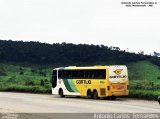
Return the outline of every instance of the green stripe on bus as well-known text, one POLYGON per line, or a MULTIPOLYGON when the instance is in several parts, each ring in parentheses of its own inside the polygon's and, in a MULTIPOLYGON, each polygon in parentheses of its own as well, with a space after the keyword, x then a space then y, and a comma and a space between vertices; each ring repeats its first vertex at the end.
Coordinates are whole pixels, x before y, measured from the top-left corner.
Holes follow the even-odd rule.
POLYGON ((78 91, 74 83, 73 79, 69 79, 68 81, 71 87, 74 92, 78 92, 78 91))
POLYGON ((63 79, 63 81, 66 87, 69 92, 78 92, 78 91, 75 85, 74 84, 73 80, 71 79, 63 79))
POLYGON ((63 81, 65 85, 65 86, 69 92, 74 92, 74 89, 73 91, 68 81, 68 79, 63 79, 63 81))

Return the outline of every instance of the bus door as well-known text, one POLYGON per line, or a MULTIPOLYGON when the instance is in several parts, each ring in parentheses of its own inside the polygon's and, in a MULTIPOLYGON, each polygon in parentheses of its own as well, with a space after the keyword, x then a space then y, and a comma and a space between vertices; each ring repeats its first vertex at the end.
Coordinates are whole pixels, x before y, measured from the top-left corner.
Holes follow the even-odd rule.
POLYGON ((53 70, 52 79, 52 86, 54 89, 57 85, 57 70, 53 70))

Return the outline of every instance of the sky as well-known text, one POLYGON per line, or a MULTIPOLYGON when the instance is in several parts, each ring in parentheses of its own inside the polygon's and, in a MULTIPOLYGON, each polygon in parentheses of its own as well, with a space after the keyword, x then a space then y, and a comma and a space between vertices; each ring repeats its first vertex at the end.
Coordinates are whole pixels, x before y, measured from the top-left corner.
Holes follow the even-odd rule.
POLYGON ((89 44, 113 46, 120 47, 122 50, 127 49, 131 52, 139 52, 141 49, 145 54, 149 54, 155 51, 160 53, 160 2, 157 0, 0 0, 0 40, 10 40, 37 41, 42 42, 51 43, 62 43, 62 42, 78 44, 81 43, 89 44), (159 3, 151 7, 125 7, 125 5, 120 2, 125 2, 127 1, 131 2, 136 1, 145 2, 143 1, 155 2, 159 3))

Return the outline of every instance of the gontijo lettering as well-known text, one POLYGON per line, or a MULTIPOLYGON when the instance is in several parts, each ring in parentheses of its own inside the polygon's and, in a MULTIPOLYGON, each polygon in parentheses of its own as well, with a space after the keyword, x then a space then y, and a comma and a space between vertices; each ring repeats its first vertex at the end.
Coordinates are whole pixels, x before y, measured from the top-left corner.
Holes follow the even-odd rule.
POLYGON ((76 83, 79 84, 91 84, 91 80, 77 80, 76 83))

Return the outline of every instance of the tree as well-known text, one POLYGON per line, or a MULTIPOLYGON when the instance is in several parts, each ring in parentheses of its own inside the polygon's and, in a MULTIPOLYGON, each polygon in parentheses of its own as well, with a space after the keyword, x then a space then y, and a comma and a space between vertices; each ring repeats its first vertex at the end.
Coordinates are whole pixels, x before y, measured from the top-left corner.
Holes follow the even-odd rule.
POLYGON ((156 52, 153 52, 153 56, 158 57, 160 57, 160 53, 156 52))
MULTIPOLYGON (((51 44, 36 42, 31 41, 31 42, 16 41, 12 41, 0 40, 0 62, 6 62, 27 63, 31 64, 50 65, 58 66, 79 65, 90 65, 103 64, 101 65, 110 64, 126 64, 132 62, 144 60, 146 60, 150 61, 159 66, 160 63, 158 63, 160 60, 160 53, 154 52, 153 56, 148 55, 144 55, 144 51, 140 51, 138 54, 129 52, 129 51, 128 47, 127 49, 123 51, 118 47, 113 46, 95 45, 79 44, 65 43, 65 42, 61 44, 57 43, 51 44)), ((39 74, 45 77, 48 74, 44 71, 40 71, 39 74)), ((37 72, 33 68, 32 73, 33 73, 37 72)))
POLYGON ((45 84, 43 79, 41 79, 41 86, 44 86, 45 84))

